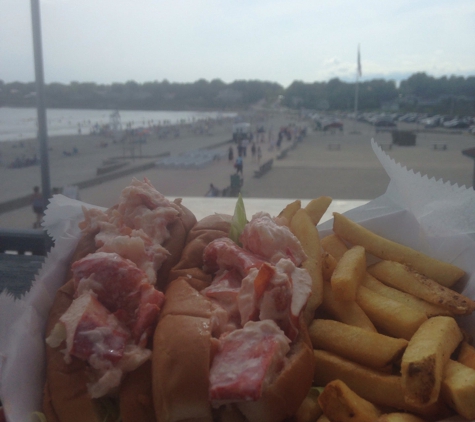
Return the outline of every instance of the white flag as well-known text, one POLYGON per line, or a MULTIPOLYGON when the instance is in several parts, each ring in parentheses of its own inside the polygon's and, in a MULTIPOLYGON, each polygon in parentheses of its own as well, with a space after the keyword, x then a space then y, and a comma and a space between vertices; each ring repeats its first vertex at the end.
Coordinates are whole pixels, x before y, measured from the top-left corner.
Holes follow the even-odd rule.
POLYGON ((357 70, 358 76, 362 77, 362 73, 361 62, 360 53, 359 44, 358 46, 357 63, 357 70))

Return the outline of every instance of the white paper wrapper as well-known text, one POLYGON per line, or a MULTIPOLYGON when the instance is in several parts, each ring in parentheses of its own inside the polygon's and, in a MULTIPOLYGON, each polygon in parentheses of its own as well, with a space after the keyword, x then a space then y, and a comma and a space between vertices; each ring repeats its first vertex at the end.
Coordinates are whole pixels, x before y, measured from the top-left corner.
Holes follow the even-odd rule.
MULTIPOLYGON (((373 150, 390 177, 391 181, 385 194, 363 206, 354 209, 346 213, 349 218, 384 236, 417 249, 432 256, 452 263, 464 269, 468 274, 461 283, 457 284, 456 289, 475 300, 475 190, 448 184, 413 173, 393 161, 372 141, 373 150)), ((29 420, 33 411, 41 410, 42 389, 44 381, 44 332, 46 319, 56 291, 64 280, 71 256, 77 244, 79 233, 78 224, 82 217, 81 205, 90 206, 57 194, 48 208, 45 218, 45 226, 56 242, 55 247, 51 252, 28 294, 21 300, 15 301, 6 294, 0 295, 0 394, 9 422, 24 422, 29 420)), ((461 325, 475 338, 475 315, 459 319, 461 325)), ((331 232, 331 221, 319 226, 322 236, 331 232)))

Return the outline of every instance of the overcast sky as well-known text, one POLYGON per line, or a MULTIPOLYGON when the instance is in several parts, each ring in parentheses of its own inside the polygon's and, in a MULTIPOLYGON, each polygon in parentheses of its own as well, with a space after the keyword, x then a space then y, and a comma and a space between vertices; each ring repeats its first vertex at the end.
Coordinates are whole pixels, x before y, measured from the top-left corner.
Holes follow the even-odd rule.
MULTIPOLYGON (((209 80, 218 78, 227 83, 240 79, 276 81, 286 87, 295 80, 307 82, 325 81, 335 77, 352 82, 356 75, 357 47, 360 43, 363 79, 382 78, 400 80, 422 70, 435 77, 454 74, 464 76, 475 75, 475 0, 174 0, 41 0, 41 9, 45 81, 67 83, 72 81, 104 83, 134 81, 141 82, 167 80, 171 82, 193 82, 202 78, 209 80)), ((30 0, 0 0, 0 79, 6 82, 34 80, 30 0)))

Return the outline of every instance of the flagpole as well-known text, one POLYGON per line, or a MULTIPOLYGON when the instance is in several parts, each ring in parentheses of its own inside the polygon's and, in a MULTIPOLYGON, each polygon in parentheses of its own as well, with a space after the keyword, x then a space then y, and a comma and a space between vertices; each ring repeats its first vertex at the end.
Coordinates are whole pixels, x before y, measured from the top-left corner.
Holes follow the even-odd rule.
POLYGON ((356 127, 358 112, 358 105, 359 83, 359 76, 361 76, 361 69, 360 50, 359 45, 358 43, 357 58, 356 80, 355 87, 355 93, 354 114, 354 126, 353 133, 357 134, 356 127))
POLYGON ((358 107, 358 103, 359 85, 359 76, 357 71, 356 77, 355 96, 355 103, 354 108, 355 116, 355 120, 357 119, 358 107))

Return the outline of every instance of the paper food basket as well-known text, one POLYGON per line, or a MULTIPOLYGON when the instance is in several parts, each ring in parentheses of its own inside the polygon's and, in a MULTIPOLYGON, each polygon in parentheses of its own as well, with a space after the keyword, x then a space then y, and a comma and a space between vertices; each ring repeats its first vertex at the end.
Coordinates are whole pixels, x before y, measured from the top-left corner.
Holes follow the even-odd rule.
MULTIPOLYGON (((372 140, 372 149, 391 179, 386 193, 364 205, 345 213, 349 218, 384 236, 423 252, 431 256, 457 265, 467 272, 467 276, 455 286, 456 290, 475 300, 475 190, 432 179, 407 169, 394 161, 372 140)), ((24 422, 30 420, 32 413, 41 409, 42 390, 45 370, 44 333, 47 316, 57 290, 63 282, 70 258, 76 246, 79 236, 78 222, 83 218, 82 206, 93 207, 87 204, 58 195, 53 200, 46 212, 44 226, 55 240, 55 246, 48 256, 29 292, 19 301, 4 293, 0 296, 0 396, 9 422, 24 422)), ((460 319, 459 324, 475 338, 475 314, 460 319)), ((331 220, 318 227, 322 237, 331 232, 331 220)), ((450 421, 463 421, 460 417, 450 421)))

